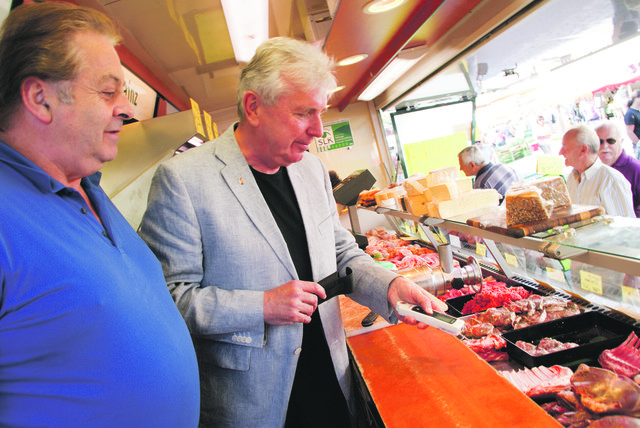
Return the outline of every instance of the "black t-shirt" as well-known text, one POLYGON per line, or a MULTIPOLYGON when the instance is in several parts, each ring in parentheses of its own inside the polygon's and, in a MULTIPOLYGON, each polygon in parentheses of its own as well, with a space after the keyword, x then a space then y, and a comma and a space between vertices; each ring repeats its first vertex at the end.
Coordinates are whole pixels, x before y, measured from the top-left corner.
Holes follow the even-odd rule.
MULTIPOLYGON (((349 414, 347 405, 336 377, 318 310, 313 313, 311 322, 303 326, 302 352, 300 353, 287 413, 286 427, 350 427, 349 414)), ((264 198, 284 238, 300 280, 313 281, 310 257, 303 219, 286 168, 281 168, 276 174, 265 174, 251 169, 264 198)))

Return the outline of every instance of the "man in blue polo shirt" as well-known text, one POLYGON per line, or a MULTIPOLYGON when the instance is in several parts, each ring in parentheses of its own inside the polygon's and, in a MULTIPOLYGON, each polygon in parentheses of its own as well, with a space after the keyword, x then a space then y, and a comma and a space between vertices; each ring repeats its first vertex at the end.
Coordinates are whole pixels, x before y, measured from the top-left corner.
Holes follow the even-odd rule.
POLYGON ((6 19, 0 41, 0 252, 0 426, 41 427, 197 427, 199 409, 199 387, 197 363, 188 330, 167 289, 159 262, 99 187, 101 166, 116 157, 119 132, 134 112, 123 92, 123 71, 114 46, 118 36, 112 23, 99 13, 65 3, 47 2, 19 6, 6 19))

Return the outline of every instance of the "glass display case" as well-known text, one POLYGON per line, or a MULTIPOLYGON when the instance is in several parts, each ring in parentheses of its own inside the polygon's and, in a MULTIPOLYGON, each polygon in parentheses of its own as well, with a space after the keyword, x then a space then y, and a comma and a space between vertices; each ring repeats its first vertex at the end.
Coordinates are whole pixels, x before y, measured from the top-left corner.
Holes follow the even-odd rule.
POLYGON ((402 235, 421 240, 435 247, 442 243, 450 243, 454 257, 464 260, 473 255, 482 267, 518 281, 532 281, 563 291, 592 303, 621 312, 635 319, 640 319, 640 220, 620 217, 600 216, 520 238, 516 238, 469 225, 464 220, 445 220, 427 217, 415 217, 403 211, 377 207, 369 208, 357 208, 374 211, 386 217, 391 228, 402 235))

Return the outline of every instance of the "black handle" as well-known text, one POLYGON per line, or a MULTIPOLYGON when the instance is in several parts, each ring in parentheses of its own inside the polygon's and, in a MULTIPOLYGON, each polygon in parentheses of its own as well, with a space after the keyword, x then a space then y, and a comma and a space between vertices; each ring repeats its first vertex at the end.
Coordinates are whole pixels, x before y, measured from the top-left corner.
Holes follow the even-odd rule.
POLYGON ((325 290, 327 296, 326 299, 319 299, 318 304, 320 304, 336 296, 349 294, 353 292, 354 286, 352 271, 348 266, 346 269, 346 276, 340 277, 337 271, 318 282, 325 290))

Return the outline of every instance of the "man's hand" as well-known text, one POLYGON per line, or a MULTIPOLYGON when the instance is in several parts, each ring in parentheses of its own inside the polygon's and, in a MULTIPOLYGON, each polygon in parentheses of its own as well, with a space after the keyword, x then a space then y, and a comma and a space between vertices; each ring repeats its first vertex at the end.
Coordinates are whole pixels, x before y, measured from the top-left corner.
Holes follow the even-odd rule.
MULTIPOLYGON (((413 282, 404 277, 400 276, 392 281, 389 287, 387 297, 389 302, 395 310, 396 304, 400 301, 405 301, 409 303, 420 305, 426 312, 430 314, 435 310, 443 313, 447 308, 447 304, 439 300, 435 296, 423 289, 413 282)), ((396 313, 399 320, 407 324, 416 325, 420 328, 426 328, 427 324, 419 323, 414 317, 404 317, 396 313)))
POLYGON ((308 323, 311 321, 311 316, 317 307, 318 297, 323 299, 327 297, 325 291, 318 283, 294 280, 264 293, 264 319, 267 324, 276 325, 289 325, 297 322, 308 323))

